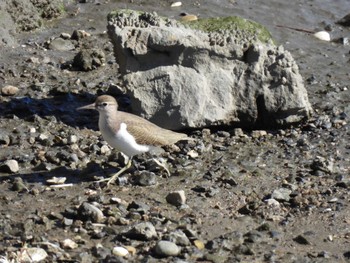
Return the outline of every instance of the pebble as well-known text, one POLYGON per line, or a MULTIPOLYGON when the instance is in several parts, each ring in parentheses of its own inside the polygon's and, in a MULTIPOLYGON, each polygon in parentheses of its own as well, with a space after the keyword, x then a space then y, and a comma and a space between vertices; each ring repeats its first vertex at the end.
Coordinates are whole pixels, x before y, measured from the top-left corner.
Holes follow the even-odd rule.
POLYGON ((253 130, 251 134, 252 138, 258 138, 262 137, 267 136, 267 132, 264 130, 253 130))
POLYGON ((114 247, 112 251, 113 255, 123 257, 127 256, 129 253, 129 252, 126 248, 119 246, 115 246, 117 247, 114 247))
MULTIPOLYGON (((103 258, 102 259, 107 257, 111 255, 111 253, 110 249, 107 248, 102 246, 101 244, 97 244, 93 249, 93 255, 94 255, 99 258, 103 258)), ((103 261, 106 262, 121 262, 121 263, 125 261, 103 261)), ((96 262, 94 261, 89 261, 92 262, 96 262)))
POLYGON ((39 262, 45 260, 48 255, 46 251, 44 249, 40 248, 32 247, 28 247, 30 248, 24 248, 18 255, 18 259, 17 257, 18 262, 25 263, 29 262, 27 263, 39 262))
POLYGON ((78 163, 79 162, 79 158, 77 154, 73 153, 71 155, 70 153, 69 159, 74 163, 78 163))
POLYGON ((133 178, 133 183, 137 185, 143 186, 147 186, 156 185, 157 183, 157 177, 155 173, 145 170, 138 173, 137 172, 133 178))
POLYGON ((6 160, 0 167, 0 171, 7 173, 17 173, 19 170, 19 166, 17 161, 12 159, 8 160, 6 160))
POLYGON ((321 40, 326 41, 330 41, 331 39, 330 34, 326 31, 320 31, 318 32, 317 32, 313 34, 314 36, 315 37, 321 40))
POLYGON ((74 57, 73 62, 73 66, 78 69, 85 71, 89 71, 95 69, 104 65, 106 59, 104 51, 101 49, 88 49, 86 50, 82 50, 74 57))
POLYGON ((317 157, 315 158, 310 166, 313 171, 315 172, 319 171, 324 172, 330 174, 332 174, 334 169, 334 161, 331 159, 327 159, 323 157, 319 156, 315 156, 317 157))
POLYGON ((266 202, 268 206, 274 207, 278 207, 282 206, 280 204, 276 199, 270 198, 271 199, 266 199, 265 202, 266 202))
POLYGON ((49 139, 49 136, 47 134, 41 133, 41 135, 40 133, 38 137, 39 141, 44 142, 49 139))
POLYGON ((49 45, 49 49, 59 51, 68 51, 73 50, 76 48, 70 40, 66 40, 60 37, 57 38, 51 41, 49 45))
POLYGON ((78 215, 79 215, 81 220, 86 221, 90 220, 91 221, 94 223, 99 223, 103 222, 105 218, 102 211, 98 208, 90 203, 85 202, 83 203, 82 203, 78 209, 78 215))
POLYGON ((80 40, 84 38, 89 37, 92 35, 84 30, 74 30, 71 36, 71 39, 79 41, 80 40))
POLYGON ((10 138, 8 134, 7 134, 3 131, 1 131, 0 134, 0 144, 5 145, 9 145, 10 141, 10 138))
POLYGON ((276 200, 279 201, 287 201, 287 203, 290 199, 290 194, 293 192, 289 189, 285 188, 280 188, 275 190, 274 190, 271 196, 271 198, 276 200))
POLYGON ((203 242, 203 241, 196 239, 198 240, 194 240, 193 243, 197 249, 202 250, 206 247, 205 246, 203 242))
POLYGON ((72 240, 70 239, 66 239, 61 242, 61 246, 66 249, 73 249, 78 248, 78 244, 72 240))
POLYGON ((102 155, 109 155, 111 152, 111 150, 108 145, 103 145, 102 147, 101 145, 100 151, 102 155))
POLYGON ((63 184, 66 180, 66 177, 52 177, 52 178, 47 180, 46 182, 51 185, 63 184))
POLYGON ((9 85, 7 85, 1 88, 1 94, 4 96, 12 96, 17 94, 19 90, 19 88, 15 86, 9 85))
POLYGON ((180 251, 180 248, 174 243, 169 241, 161 240, 156 244, 155 249, 156 254, 160 256, 175 256, 179 255, 180 251))
POLYGON ((243 137, 245 135, 242 129, 240 128, 235 128, 233 133, 235 137, 243 137))
POLYGON ((17 176, 14 180, 12 187, 12 190, 17 191, 17 192, 28 191, 28 189, 24 183, 22 179, 23 178, 18 177, 17 176))
POLYGON ((179 1, 171 3, 171 7, 180 7, 182 4, 182 2, 179 1))
POLYGON ((158 236, 155 228, 153 224, 149 222, 144 222, 137 224, 129 230, 126 234, 129 238, 146 241, 149 240, 155 239, 158 236))
POLYGON ((68 33, 64 32, 63 31, 60 35, 61 38, 66 40, 71 38, 71 35, 68 33))
POLYGON ((181 246, 186 246, 190 245, 190 241, 188 237, 186 235, 182 230, 176 230, 172 232, 167 236, 167 238, 168 240, 181 246))
POLYGON ((254 230, 252 230, 250 231, 245 234, 244 235, 244 241, 250 243, 259 243, 263 241, 263 236, 261 232, 254 230))
POLYGON ((350 13, 349 13, 336 22, 338 24, 342 25, 346 27, 350 27, 350 13))
POLYGON ((131 211, 135 211, 141 214, 145 214, 150 210, 150 206, 149 206, 146 204, 141 202, 135 201, 131 202, 127 208, 127 210, 131 211))
POLYGON ((311 244, 306 238, 304 235, 299 235, 293 239, 294 241, 300 244, 305 245, 309 245, 311 244))
POLYGON ((189 153, 188 151, 186 155, 194 159, 198 157, 199 156, 198 152, 194 151, 195 150, 190 150, 189 153))
POLYGON ((185 192, 182 190, 178 190, 180 191, 176 191, 169 193, 166 197, 166 201, 171 204, 176 206, 180 206, 186 203, 186 199, 185 192))
POLYGON ((69 226, 73 225, 73 221, 74 223, 73 219, 68 218, 64 217, 63 220, 63 225, 65 226, 69 226))
POLYGON ((68 142, 69 144, 73 144, 77 143, 78 139, 79 138, 75 135, 70 135, 68 138, 68 142))

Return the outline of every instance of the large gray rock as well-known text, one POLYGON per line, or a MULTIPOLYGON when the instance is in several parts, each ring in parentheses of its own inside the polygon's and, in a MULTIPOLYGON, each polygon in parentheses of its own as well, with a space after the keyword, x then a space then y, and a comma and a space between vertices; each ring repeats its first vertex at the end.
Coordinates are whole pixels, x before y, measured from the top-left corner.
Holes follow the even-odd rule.
POLYGON ((298 67, 290 53, 268 41, 269 33, 255 23, 246 20, 234 18, 214 19, 192 24, 190 28, 173 20, 164 19, 154 14, 129 11, 119 11, 110 14, 108 18, 108 32, 114 47, 115 56, 120 67, 123 83, 131 99, 133 112, 144 117, 161 126, 170 129, 194 128, 219 125, 232 125, 251 128, 264 127, 276 127, 296 123, 308 117, 312 110, 298 67), (241 29, 236 25, 246 25, 241 29))

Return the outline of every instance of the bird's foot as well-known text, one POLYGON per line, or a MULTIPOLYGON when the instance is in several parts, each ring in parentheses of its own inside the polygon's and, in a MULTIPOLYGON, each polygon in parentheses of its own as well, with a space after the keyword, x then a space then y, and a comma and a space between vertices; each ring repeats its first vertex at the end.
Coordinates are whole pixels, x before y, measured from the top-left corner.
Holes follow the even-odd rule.
POLYGON ((164 159, 157 159, 153 158, 154 161, 157 165, 165 170, 167 174, 167 178, 169 178, 171 174, 170 173, 169 169, 167 168, 169 167, 167 161, 164 159))
POLYGON ((119 171, 115 174, 110 177, 111 178, 106 178, 96 181, 97 182, 106 182, 107 180, 107 187, 109 187, 111 183, 112 183, 123 173, 130 168, 132 163, 131 159, 130 158, 126 166, 124 167, 119 171))

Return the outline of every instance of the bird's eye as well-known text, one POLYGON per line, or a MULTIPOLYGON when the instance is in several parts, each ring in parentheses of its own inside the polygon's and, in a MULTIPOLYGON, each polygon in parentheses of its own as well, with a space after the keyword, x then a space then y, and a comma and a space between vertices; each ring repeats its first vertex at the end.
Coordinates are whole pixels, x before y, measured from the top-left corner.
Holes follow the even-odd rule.
POLYGON ((104 103, 103 101, 102 106, 104 106, 104 107, 108 105, 105 101, 104 103))

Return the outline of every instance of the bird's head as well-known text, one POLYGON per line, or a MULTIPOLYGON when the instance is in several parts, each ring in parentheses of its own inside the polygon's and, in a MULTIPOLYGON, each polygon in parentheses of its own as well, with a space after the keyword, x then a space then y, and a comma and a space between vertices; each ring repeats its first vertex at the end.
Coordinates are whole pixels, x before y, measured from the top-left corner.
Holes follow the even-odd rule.
POLYGON ((107 95, 102 95, 98 97, 94 103, 81 107, 77 108, 77 110, 93 109, 99 111, 100 113, 104 113, 110 111, 114 111, 118 108, 118 104, 114 97, 107 95))

